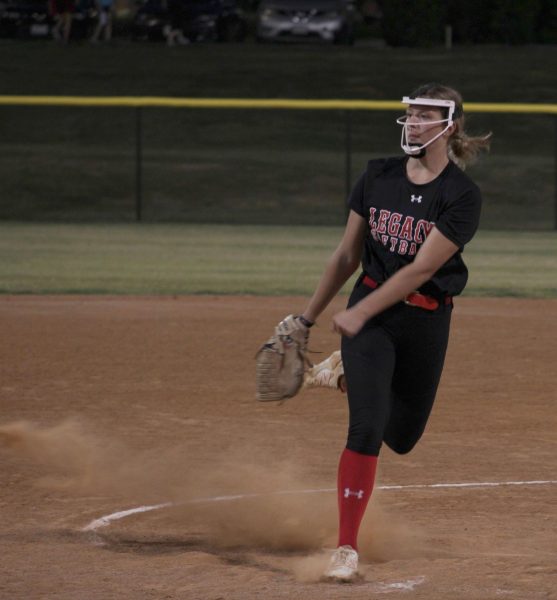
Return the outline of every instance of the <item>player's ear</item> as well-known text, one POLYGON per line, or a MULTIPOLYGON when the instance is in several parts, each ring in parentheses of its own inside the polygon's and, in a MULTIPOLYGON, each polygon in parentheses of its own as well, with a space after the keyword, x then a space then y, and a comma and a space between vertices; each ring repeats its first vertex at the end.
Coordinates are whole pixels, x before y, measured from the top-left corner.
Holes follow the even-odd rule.
POLYGON ((448 138, 452 136, 455 132, 457 127, 456 125, 457 124, 453 122, 449 127, 445 133, 445 136, 448 138))

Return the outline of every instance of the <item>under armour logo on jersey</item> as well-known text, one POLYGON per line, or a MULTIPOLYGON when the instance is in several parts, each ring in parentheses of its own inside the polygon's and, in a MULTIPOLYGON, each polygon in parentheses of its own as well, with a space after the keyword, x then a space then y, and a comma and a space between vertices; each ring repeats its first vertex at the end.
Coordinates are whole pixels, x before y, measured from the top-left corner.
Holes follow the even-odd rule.
POLYGON ((344 488, 344 498, 349 498, 350 496, 354 496, 358 498, 358 499, 362 499, 364 494, 364 490, 353 491, 348 488, 344 488))
POLYGON ((417 196, 413 194, 412 194, 410 199, 412 203, 417 202, 417 203, 421 203, 422 201, 422 197, 421 195, 417 196))

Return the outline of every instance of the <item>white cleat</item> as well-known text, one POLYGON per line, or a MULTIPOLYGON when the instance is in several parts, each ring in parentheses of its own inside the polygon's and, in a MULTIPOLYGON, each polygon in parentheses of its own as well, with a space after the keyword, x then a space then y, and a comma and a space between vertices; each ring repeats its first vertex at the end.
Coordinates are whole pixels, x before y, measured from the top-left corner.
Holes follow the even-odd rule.
POLYGON ((325 360, 318 364, 311 367, 306 373, 304 379, 304 387, 327 387, 344 391, 344 370, 340 351, 335 351, 325 360))
POLYGON ((325 579, 340 582, 352 582, 359 578, 358 569, 358 552, 348 545, 344 545, 336 549, 331 558, 329 566, 324 575, 325 579))

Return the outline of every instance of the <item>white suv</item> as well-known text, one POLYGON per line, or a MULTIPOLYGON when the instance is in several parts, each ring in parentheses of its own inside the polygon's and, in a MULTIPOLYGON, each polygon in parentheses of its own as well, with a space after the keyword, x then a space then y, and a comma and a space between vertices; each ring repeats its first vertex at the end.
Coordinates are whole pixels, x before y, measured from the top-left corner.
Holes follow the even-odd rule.
POLYGON ((352 1, 348 0, 262 0, 257 13, 256 28, 257 41, 280 41, 313 40, 325 42, 351 44, 354 40, 354 19, 355 9, 352 1))

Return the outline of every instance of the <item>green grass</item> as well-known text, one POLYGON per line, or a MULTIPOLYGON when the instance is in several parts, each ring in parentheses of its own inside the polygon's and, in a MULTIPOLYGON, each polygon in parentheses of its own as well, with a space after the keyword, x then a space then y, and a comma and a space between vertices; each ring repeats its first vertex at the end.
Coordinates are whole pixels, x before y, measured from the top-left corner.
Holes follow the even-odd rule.
POLYGON ((465 259, 470 269, 471 277, 466 293, 474 295, 499 296, 557 297, 557 232, 492 232, 480 231, 465 251, 465 259))
MULTIPOLYGON (((288 294, 311 294, 322 271, 325 261, 340 239, 342 229, 338 227, 304 227, 213 225, 117 225, 0 223, 0 292, 10 294, 67 294, 243 294, 273 295, 288 294)), ((541 297, 557 297, 557 233, 491 232, 481 231, 464 252, 471 276, 466 293, 470 295, 541 297)))

